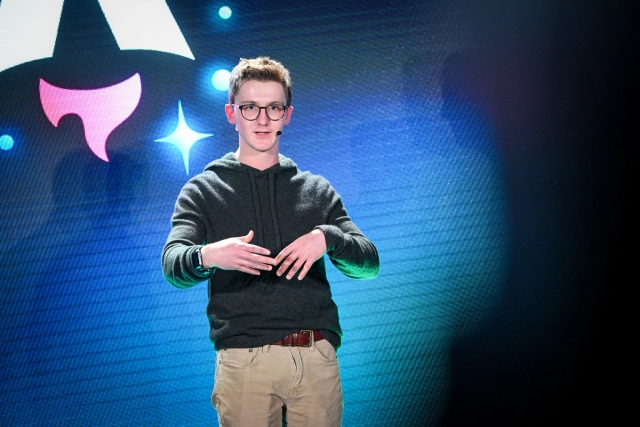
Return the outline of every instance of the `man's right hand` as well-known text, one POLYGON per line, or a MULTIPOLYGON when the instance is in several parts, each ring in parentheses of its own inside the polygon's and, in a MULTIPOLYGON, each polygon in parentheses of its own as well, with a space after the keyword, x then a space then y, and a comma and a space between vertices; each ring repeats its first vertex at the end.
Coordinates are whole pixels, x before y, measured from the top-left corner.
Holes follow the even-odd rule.
POLYGON ((225 270, 236 270, 255 275, 259 275, 261 270, 270 271, 276 264, 275 258, 269 258, 270 250, 254 245, 248 243, 252 240, 254 234, 252 230, 246 236, 230 238, 206 245, 202 247, 201 252, 204 265, 209 268, 216 267, 225 270))

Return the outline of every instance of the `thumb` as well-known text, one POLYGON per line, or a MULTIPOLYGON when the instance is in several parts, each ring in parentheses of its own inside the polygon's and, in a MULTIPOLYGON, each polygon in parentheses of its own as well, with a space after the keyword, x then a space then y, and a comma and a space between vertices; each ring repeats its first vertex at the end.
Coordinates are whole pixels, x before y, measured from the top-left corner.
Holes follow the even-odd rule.
POLYGON ((253 238, 253 234, 254 236, 253 230, 250 230, 248 234, 245 236, 240 237, 240 240, 246 243, 249 243, 253 238))

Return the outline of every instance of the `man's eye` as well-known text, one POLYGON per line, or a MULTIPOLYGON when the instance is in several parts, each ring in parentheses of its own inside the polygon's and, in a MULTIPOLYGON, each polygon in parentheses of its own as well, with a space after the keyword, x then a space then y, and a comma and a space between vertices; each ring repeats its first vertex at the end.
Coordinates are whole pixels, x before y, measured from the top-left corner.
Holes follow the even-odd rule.
POLYGON ((256 107, 255 105, 250 104, 242 106, 242 109, 249 111, 251 111, 255 109, 256 107))
POLYGON ((269 108, 270 111, 279 112, 283 111, 284 107, 280 105, 273 105, 269 106, 269 108))

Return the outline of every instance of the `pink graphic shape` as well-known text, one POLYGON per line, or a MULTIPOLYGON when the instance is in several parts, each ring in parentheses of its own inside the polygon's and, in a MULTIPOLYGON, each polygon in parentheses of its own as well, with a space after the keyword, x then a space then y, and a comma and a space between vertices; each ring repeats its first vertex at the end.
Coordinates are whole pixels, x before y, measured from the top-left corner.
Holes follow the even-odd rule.
POLYGON ((41 79, 39 87, 41 103, 46 116, 53 125, 57 128, 61 118, 68 114, 77 114, 82 121, 88 146, 95 155, 106 162, 109 161, 106 151, 106 143, 110 134, 131 115, 138 105, 141 95, 141 77, 137 74, 124 81, 109 87, 87 90, 69 89, 57 87, 41 79))

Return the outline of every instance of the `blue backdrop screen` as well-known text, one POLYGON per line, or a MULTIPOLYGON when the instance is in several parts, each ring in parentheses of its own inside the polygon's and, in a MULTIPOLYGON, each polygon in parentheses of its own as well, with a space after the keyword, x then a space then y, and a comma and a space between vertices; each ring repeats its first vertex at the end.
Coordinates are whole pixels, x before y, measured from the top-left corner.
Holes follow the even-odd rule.
MULTIPOLYGON (((528 270, 529 242, 538 238, 535 228, 537 217, 555 218, 556 201, 530 206, 521 191, 531 191, 534 198, 545 192, 534 185, 558 178, 560 171, 539 181, 526 171, 545 169, 547 147, 529 154, 526 137, 509 146, 511 88, 527 94, 529 77, 515 78, 494 55, 509 50, 505 40, 498 50, 486 41, 501 39, 485 28, 478 34, 478 13, 493 13, 458 1, 402 2, 292 2, 148 1, 137 11, 125 1, 44 1, 51 9, 41 13, 22 2, 3 0, 0 4, 0 240, 2 364, 2 425, 218 425, 209 399, 213 385, 215 351, 208 338, 206 283, 184 291, 170 286, 161 275, 160 259, 176 197, 184 184, 210 162, 237 148, 237 134, 223 114, 228 92, 214 87, 241 58, 269 55, 289 68, 293 81, 293 116, 281 139, 281 151, 301 168, 326 177, 341 195, 350 216, 379 249, 381 265, 380 277, 369 281, 349 280, 327 263, 333 295, 339 309, 345 339, 338 353, 343 381, 346 426, 444 424, 452 404, 475 400, 459 390, 482 393, 466 381, 491 382, 452 368, 454 363, 472 367, 455 346, 499 318, 505 319, 504 301, 514 296, 507 284, 534 275, 540 283, 547 279, 537 270, 528 270), (516 88, 496 81, 507 74, 516 88)), ((575 313, 565 305, 577 292, 572 288, 555 298, 550 285, 542 285, 542 301, 524 305, 516 328, 540 338, 563 313, 575 313), (544 306, 544 314, 526 312, 544 306)), ((530 64, 550 59, 544 39, 524 56, 530 64)), ((535 354, 542 362, 555 357, 556 332, 535 354)), ((571 257, 565 244, 571 236, 560 235, 558 257, 571 257)), ((490 377, 495 367, 484 357, 480 370, 490 377)), ((581 216, 579 225, 591 226, 596 216, 581 216)), ((527 343, 513 355, 529 354, 533 344, 527 343)), ((543 232, 547 237, 562 228, 557 224, 543 232)), ((519 19, 499 8, 503 20, 519 19)), ((526 122, 527 111, 512 112, 526 122)), ((565 268, 552 263, 550 273, 565 268)))

